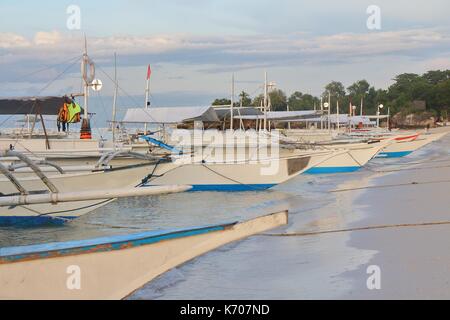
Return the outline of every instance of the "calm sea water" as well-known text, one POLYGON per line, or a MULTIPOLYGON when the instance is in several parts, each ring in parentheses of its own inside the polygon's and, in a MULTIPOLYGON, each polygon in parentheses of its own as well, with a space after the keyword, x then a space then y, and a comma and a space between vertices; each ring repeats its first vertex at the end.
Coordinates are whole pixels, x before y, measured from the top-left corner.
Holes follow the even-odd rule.
MULTIPOLYGON (((339 194, 327 192, 340 186, 348 186, 370 180, 380 174, 373 171, 383 168, 402 168, 406 162, 421 161, 448 154, 449 136, 445 141, 447 149, 439 142, 426 147, 403 159, 374 159, 367 168, 355 173, 332 175, 302 175, 268 191, 223 193, 219 192, 186 193, 138 198, 121 199, 63 226, 21 229, 13 228, 0 228, 0 247, 87 238, 99 236, 137 232, 144 230, 165 229, 236 221, 285 209, 290 211, 290 225, 274 232, 297 232, 342 227, 362 217, 355 215, 354 196, 363 196, 363 192, 339 194)), ((326 298, 339 297, 343 290, 348 290, 352 284, 347 278, 339 276, 344 272, 350 271, 370 259, 374 253, 347 246, 349 235, 344 233, 331 236, 303 237, 271 237, 257 236, 225 246, 185 264, 163 275, 136 292, 130 299, 259 299, 326 298)))

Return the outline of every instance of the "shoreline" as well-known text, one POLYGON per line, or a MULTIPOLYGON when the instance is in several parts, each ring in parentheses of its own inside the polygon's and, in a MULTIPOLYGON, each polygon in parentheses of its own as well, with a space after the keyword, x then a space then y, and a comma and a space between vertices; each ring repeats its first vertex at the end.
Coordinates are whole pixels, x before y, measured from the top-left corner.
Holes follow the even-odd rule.
MULTIPOLYGON (((450 256, 447 236, 450 229, 448 225, 421 226, 416 226, 352 232, 348 245, 361 250, 372 250, 376 252, 367 264, 359 266, 356 270, 346 272, 341 275, 354 283, 352 291, 342 295, 341 299, 437 299, 450 298, 450 281, 449 266, 450 256), (366 271, 369 265, 379 266, 381 273, 381 290, 367 290, 366 281, 369 276, 366 271)), ((418 151, 415 156, 404 160, 416 163, 401 171, 372 179, 374 185, 385 185, 414 182, 419 184, 407 186, 383 188, 367 190, 354 199, 355 207, 364 202, 367 207, 360 213, 365 216, 350 227, 393 224, 417 224, 450 220, 448 189, 449 182, 435 184, 431 182, 450 179, 450 135, 439 141, 418 151), (420 182, 430 182, 425 185, 420 182)))

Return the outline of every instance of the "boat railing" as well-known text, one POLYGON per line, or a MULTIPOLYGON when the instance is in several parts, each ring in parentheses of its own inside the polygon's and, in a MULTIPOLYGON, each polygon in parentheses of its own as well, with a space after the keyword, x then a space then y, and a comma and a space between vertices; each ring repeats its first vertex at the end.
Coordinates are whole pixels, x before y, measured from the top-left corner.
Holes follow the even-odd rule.
POLYGON ((3 175, 7 177, 8 179, 15 187, 20 193, 21 195, 25 195, 28 194, 27 190, 25 189, 15 177, 6 166, 1 163, 0 164, 0 171, 3 175))
MULTIPOLYGON (((38 160, 33 162, 37 165, 45 166, 49 166, 55 168, 59 173, 63 174, 67 173, 66 172, 63 168, 56 164, 52 162, 45 160, 38 160)), ((18 169, 31 167, 26 163, 16 163, 18 164, 13 164, 9 165, 7 169, 10 171, 15 171, 18 169)))
POLYGON ((30 167, 36 176, 38 176, 41 180, 52 193, 56 193, 59 191, 56 187, 48 178, 42 171, 36 163, 27 156, 24 154, 20 152, 12 150, 6 150, 1 153, 0 152, 0 156, 11 157, 15 157, 19 158, 19 159, 30 167))
POLYGON ((142 160, 153 161, 162 161, 160 160, 164 158, 153 156, 154 155, 144 154, 140 153, 131 151, 125 151, 117 150, 119 151, 114 151, 106 153, 103 154, 94 166, 94 169, 97 169, 102 168, 109 165, 109 164, 114 158, 119 157, 128 157, 142 160))

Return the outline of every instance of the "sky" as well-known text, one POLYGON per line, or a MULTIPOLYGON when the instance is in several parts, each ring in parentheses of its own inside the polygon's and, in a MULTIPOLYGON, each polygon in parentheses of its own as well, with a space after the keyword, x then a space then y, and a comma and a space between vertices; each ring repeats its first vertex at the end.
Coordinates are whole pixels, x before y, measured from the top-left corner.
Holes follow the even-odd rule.
POLYGON ((289 95, 295 91, 320 95, 325 85, 335 79, 349 86, 356 80, 365 79, 377 88, 388 88, 396 74, 407 72, 422 73, 429 70, 450 68, 450 2, 443 0, 414 1, 362 0, 267 1, 263 0, 168 0, 55 1, 51 0, 29 1, 0 0, 0 96, 49 95, 79 92, 81 84, 79 59, 82 53, 86 34, 89 55, 96 64, 96 77, 105 83, 101 92, 92 94, 97 109, 110 109, 113 84, 109 78, 113 76, 114 55, 116 51, 121 108, 142 106, 147 64, 152 66, 151 87, 152 105, 207 105, 216 97, 230 97, 231 77, 234 72, 236 93, 243 90, 254 96, 262 92, 264 73, 289 95), (374 15, 366 9, 374 4, 380 11, 380 29, 369 29, 366 22, 374 15), (68 28, 67 22, 73 21, 73 12, 66 12, 73 4, 79 8, 79 29, 68 28))

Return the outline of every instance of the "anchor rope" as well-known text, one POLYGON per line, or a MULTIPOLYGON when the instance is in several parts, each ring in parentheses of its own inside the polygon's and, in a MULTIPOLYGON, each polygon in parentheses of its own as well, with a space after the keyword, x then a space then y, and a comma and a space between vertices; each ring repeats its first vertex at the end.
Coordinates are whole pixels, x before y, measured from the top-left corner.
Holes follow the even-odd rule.
POLYGON ((256 235, 259 236, 283 237, 304 236, 308 236, 325 234, 338 233, 350 232, 357 231, 372 230, 393 228, 416 227, 426 226, 445 225, 450 225, 450 221, 437 221, 435 222, 409 223, 395 224, 376 225, 360 227, 349 228, 326 230, 318 231, 302 232, 280 233, 267 233, 256 235))
POLYGON ((448 180, 440 180, 428 181, 416 182, 416 181, 405 183, 394 184, 390 184, 374 186, 364 186, 362 187, 348 188, 331 190, 328 192, 333 193, 344 192, 357 190, 370 189, 391 188, 389 187, 407 186, 416 185, 431 184, 446 183, 450 183, 450 179, 448 180))

